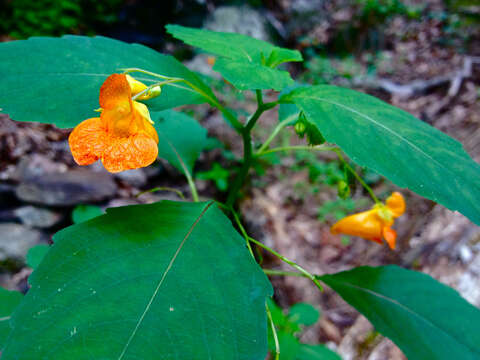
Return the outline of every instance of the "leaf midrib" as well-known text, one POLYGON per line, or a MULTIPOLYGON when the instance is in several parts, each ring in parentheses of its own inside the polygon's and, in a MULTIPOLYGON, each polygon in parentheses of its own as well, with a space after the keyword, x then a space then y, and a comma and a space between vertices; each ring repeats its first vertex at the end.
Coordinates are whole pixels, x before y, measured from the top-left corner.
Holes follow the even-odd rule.
POLYGON ((135 327, 132 332, 120 354, 118 360, 122 360, 126 353, 131 343, 138 331, 143 321, 158 293, 166 277, 173 265, 178 256, 186 241, 190 236, 193 231, 203 217, 214 202, 209 202, 203 209, 191 226, 175 252, 172 257, 157 285, 153 293, 142 314, 138 320, 135 327))
POLYGON ((333 280, 332 283, 335 283, 361 291, 390 303, 397 306, 428 324, 442 333, 448 337, 452 338, 458 343, 462 345, 468 349, 474 354, 480 354, 477 349, 472 348, 469 344, 466 344, 458 339, 457 337, 447 332, 430 320, 403 304, 394 299, 376 292, 372 290, 365 288, 359 286, 348 282, 335 280, 331 279, 333 280))
POLYGON ((355 114, 371 122, 377 126, 383 129, 394 136, 398 138, 406 143, 411 147, 429 159, 436 163, 441 167, 449 171, 444 165, 430 155, 426 153, 416 145, 410 141, 406 138, 396 133, 387 127, 369 116, 347 106, 339 103, 322 98, 311 96, 301 96, 301 97, 325 102, 342 108, 355 114))

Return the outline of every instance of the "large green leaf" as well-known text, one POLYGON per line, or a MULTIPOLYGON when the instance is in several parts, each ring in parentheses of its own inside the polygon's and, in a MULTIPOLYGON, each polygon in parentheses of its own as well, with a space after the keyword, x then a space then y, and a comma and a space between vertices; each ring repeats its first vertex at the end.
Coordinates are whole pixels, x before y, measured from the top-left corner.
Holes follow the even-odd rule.
POLYGON ((273 69, 281 63, 293 61, 302 61, 302 55, 297 51, 277 47, 267 42, 236 33, 217 32, 206 30, 189 28, 176 25, 167 25, 167 31, 175 37, 190 45, 198 47, 206 51, 221 56, 217 60, 213 69, 221 73, 223 77, 239 89, 271 89, 280 90, 294 83, 287 71, 273 69))
POLYGON ((28 252, 26 256, 26 262, 29 267, 33 269, 36 269, 50 249, 50 246, 46 244, 41 244, 34 246, 28 250, 28 252))
POLYGON ((368 318, 379 332, 393 340, 410 360, 420 359, 450 360, 454 359, 471 360, 480 358, 480 310, 471 305, 452 289, 442 284, 425 274, 400 268, 395 266, 374 267, 360 267, 352 270, 318 277, 324 282, 341 295, 343 299, 368 318))
POLYGON ((266 60, 270 58, 272 63, 280 63, 290 61, 302 61, 302 56, 297 50, 293 50, 277 47, 267 42, 244 35, 236 33, 218 32, 202 29, 189 28, 177 25, 167 25, 166 28, 168 33, 190 45, 197 47, 214 54, 234 60, 257 63, 262 63, 262 59, 266 60))
MULTIPOLYGON (((99 115, 92 110, 99 108, 98 99, 100 86, 110 74, 120 72, 125 68, 140 68, 165 75, 184 78, 204 92, 208 98, 215 99, 214 94, 197 76, 172 57, 161 54, 147 47, 136 44, 129 44, 103 37, 65 36, 61 38, 38 38, 0 43, 0 85, 3 89, 0 93, 0 108, 15 120, 51 123, 63 128, 73 127, 84 119, 99 115)), ((171 86, 164 86, 161 96, 146 102, 152 109, 161 110, 175 107, 179 105, 206 102, 206 98, 193 91, 171 86)), ((144 74, 134 73, 131 74, 148 85, 160 80, 144 74)))
POLYGON ((316 125, 327 141, 337 144, 359 165, 368 167, 386 177, 401 187, 407 187, 421 195, 444 205, 450 209, 459 211, 476 223, 480 225, 480 165, 473 161, 457 141, 406 112, 368 95, 351 90, 325 85, 296 89, 291 93, 282 97, 282 101, 295 103, 304 111, 310 122, 316 125))
POLYGON ((157 131, 159 138, 159 152, 158 156, 165 159, 182 172, 187 171, 192 174, 194 164, 201 152, 207 145, 207 130, 200 125, 196 120, 186 114, 171 110, 166 110, 162 112, 152 113, 152 118, 155 122, 154 126, 157 131))
POLYGON ((0 287, 0 350, 2 349, 11 330, 10 323, 11 315, 23 298, 23 294, 17 291, 10 291, 0 287))
POLYGON ((32 287, 12 317, 13 330, 5 348, 2 359, 216 359, 264 359, 267 352, 265 299, 271 292, 271 287, 265 276, 246 249, 244 240, 234 229, 231 223, 213 203, 188 203, 164 201, 159 203, 108 209, 107 214, 65 229, 55 235, 54 244, 30 279, 32 287))

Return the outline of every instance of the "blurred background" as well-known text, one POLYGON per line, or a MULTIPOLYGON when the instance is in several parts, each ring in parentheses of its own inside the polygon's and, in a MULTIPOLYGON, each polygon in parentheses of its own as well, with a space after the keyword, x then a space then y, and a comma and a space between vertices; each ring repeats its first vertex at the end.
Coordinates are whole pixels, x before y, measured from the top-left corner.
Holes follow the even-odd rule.
MULTIPOLYGON (((223 101, 231 104, 239 114, 246 116, 255 109, 254 94, 238 92, 212 71, 209 56, 173 40, 165 33, 164 25, 170 23, 241 33, 301 51, 306 62, 290 65, 287 69, 300 81, 315 84, 328 83, 368 92, 411 113, 459 140, 476 161, 480 160, 480 1, 430 0, 254 0, 248 1, 170 0, 0 0, 0 41, 9 41, 36 36, 60 36, 64 34, 102 35, 130 42, 138 42, 175 56, 191 69, 201 73, 223 101)), ((352 188, 351 196, 344 199, 337 197, 337 184, 344 174, 335 158, 320 154, 296 152, 273 155, 255 164, 250 190, 246 190, 240 204, 249 233, 316 274, 335 272, 362 265, 396 264, 428 273, 456 289, 473 304, 480 307, 480 229, 464 217, 401 189, 407 200, 407 213, 395 224, 400 237, 396 252, 362 239, 332 236, 328 227, 336 220, 352 212, 372 206, 371 201, 361 187, 352 188)), ((0 286, 28 291, 27 278, 31 271, 25 260, 28 249, 35 245, 49 243, 53 233, 64 227, 101 213, 107 207, 157 201, 161 199, 178 199, 174 193, 158 192, 137 196, 140 192, 159 186, 176 187, 188 195, 188 186, 180 174, 166 163, 113 175, 106 172, 99 163, 79 170, 69 152, 67 140, 69 132, 49 125, 13 122, 6 114, 0 114, 0 286)), ((319 320, 291 332, 304 343, 323 343, 335 350, 345 359, 404 359, 402 353, 389 341, 381 337, 368 322, 329 290, 321 293, 304 278, 271 278, 275 288, 275 302, 285 310, 297 302, 308 302, 320 312, 319 320)), ((196 178, 201 196, 222 198, 241 156, 241 143, 217 112, 203 105, 183 108, 209 130, 211 145, 196 164, 196 178)), ((383 200, 396 187, 368 169, 356 168, 383 200)), ((266 113, 254 135, 256 143, 261 143, 278 122, 276 110, 266 113)), ((263 267, 289 270, 275 259, 263 254, 263 267)), ((277 143, 303 143, 292 131, 286 131, 277 143)))

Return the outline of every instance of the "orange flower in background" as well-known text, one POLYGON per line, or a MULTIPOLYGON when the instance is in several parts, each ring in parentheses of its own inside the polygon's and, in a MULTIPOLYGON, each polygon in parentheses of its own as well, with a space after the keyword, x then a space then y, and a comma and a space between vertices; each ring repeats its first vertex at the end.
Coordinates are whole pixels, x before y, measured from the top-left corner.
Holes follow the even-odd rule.
POLYGON ((406 205, 403 197, 399 192, 395 192, 386 200, 386 204, 376 204, 372 209, 349 216, 342 219, 336 223, 330 228, 333 234, 341 234, 357 236, 382 244, 382 238, 385 240, 391 249, 395 249, 397 233, 390 227, 394 224, 394 219, 400 217, 405 211, 406 205))
POLYGON ((101 108, 101 117, 87 119, 75 127, 69 137, 70 148, 75 161, 80 165, 89 165, 100 159, 107 170, 113 173, 147 166, 154 162, 158 153, 158 135, 152 124, 147 107, 143 104, 132 100, 132 96, 147 88, 144 84, 124 74, 111 74, 101 86, 99 100, 101 108))

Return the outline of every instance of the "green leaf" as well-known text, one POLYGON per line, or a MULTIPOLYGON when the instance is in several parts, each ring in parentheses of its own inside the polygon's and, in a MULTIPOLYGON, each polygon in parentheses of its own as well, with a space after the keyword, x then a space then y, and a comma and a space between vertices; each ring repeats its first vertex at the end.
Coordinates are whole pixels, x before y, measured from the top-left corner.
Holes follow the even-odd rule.
POLYGON ((159 145, 158 143, 159 152, 158 156, 165 159, 174 166, 181 172, 185 171, 184 166, 190 174, 193 172, 194 163, 198 158, 202 150, 208 145, 207 136, 207 131, 193 118, 183 113, 171 110, 153 113, 151 115, 155 123, 154 126, 157 131, 159 138, 159 145))
POLYGON ((211 170, 197 173, 196 178, 203 180, 212 180, 215 182, 215 186, 221 191, 226 191, 228 188, 228 180, 230 176, 230 172, 226 169, 222 167, 219 163, 215 162, 211 170))
POLYGON ((216 61, 213 69, 221 73, 223 77, 240 90, 255 89, 274 89, 279 91, 294 82, 287 71, 281 71, 273 68, 282 63, 292 61, 302 61, 302 55, 297 51, 276 47, 270 43, 239 34, 233 33, 215 32, 207 30, 189 28, 176 25, 167 25, 167 31, 175 37, 190 45, 198 47, 206 51, 221 56, 216 61))
MULTIPOLYGON (((72 128, 85 119, 98 116, 94 110, 99 107, 98 99, 100 86, 110 74, 122 72, 123 68, 139 68, 169 76, 184 78, 204 92, 209 99, 215 99, 214 93, 193 73, 171 56, 163 55, 150 48, 137 44, 129 44, 103 37, 67 36, 60 38, 38 38, 0 43, 0 85, 3 90, 0 94, 0 108, 16 121, 30 121, 54 124, 62 128, 72 128)), ((172 86, 164 86, 161 96, 146 102, 152 109, 161 110, 185 104, 201 103, 209 100, 190 89, 187 90, 172 86)), ((144 74, 132 73, 131 75, 148 85, 160 80, 144 74)))
POLYGON ((210 203, 163 202, 108 209, 107 214, 62 230, 54 236, 54 244, 40 265, 30 277, 31 288, 12 317, 13 329, 1 360, 54 358, 59 359, 230 359, 233 353, 236 359, 264 359, 267 351, 267 325, 264 299, 272 293, 271 285, 246 248, 244 240, 218 208, 210 203))
POLYGON ((258 64, 248 63, 221 58, 216 60, 213 70, 220 72, 225 79, 231 83, 238 89, 242 90, 255 89, 273 89, 279 91, 294 83, 287 71, 282 71, 274 69, 258 64))
MULTIPOLYGON (((287 332, 279 331, 277 335, 279 343, 280 351, 280 360, 295 360, 300 348, 300 343, 298 339, 292 334, 287 332)), ((272 353, 275 349, 274 345, 271 349, 272 353)))
POLYGON ((72 220, 74 224, 80 223, 91 219, 104 214, 104 212, 99 206, 91 205, 85 205, 81 204, 83 205, 77 205, 72 212, 72 220))
POLYGON ((11 315, 23 298, 23 294, 17 291, 10 291, 0 287, 0 350, 4 347, 7 338, 11 331, 10 324, 11 315))
POLYGON ((471 305, 454 290, 442 284, 425 274, 400 268, 396 266, 385 266, 381 267, 360 267, 352 270, 318 277, 324 282, 341 295, 343 299, 368 318, 379 332, 388 337, 403 351, 409 360, 422 359, 450 360, 456 358, 464 360, 480 358, 480 310, 471 305))
POLYGON ((325 85, 312 87, 298 89, 283 97, 281 101, 294 102, 303 110, 311 122, 316 125, 327 141, 338 144, 352 160, 361 166, 365 166, 386 177, 401 187, 406 187, 427 198, 440 203, 452 210, 457 210, 480 225, 480 203, 477 198, 480 191, 480 165, 473 161, 457 141, 402 110, 387 104, 373 97, 351 90, 325 85))
POLYGON ((261 64, 263 59, 267 58, 272 58, 271 63, 281 63, 289 61, 303 61, 302 57, 299 51, 277 47, 267 42, 244 35, 236 33, 218 32, 202 29, 189 28, 177 25, 167 25, 166 28, 168 33, 188 44, 202 49, 213 54, 233 60, 261 64))
POLYGON ((297 303, 290 308, 289 313, 289 320, 298 324, 302 324, 307 326, 312 325, 317 322, 320 315, 319 311, 311 305, 307 303, 297 303))
POLYGON ((37 245, 29 249, 26 258, 27 265, 33 269, 36 269, 41 262, 48 251, 50 247, 49 245, 41 244, 42 245, 37 245))
POLYGON ((319 345, 315 345, 301 344, 299 351, 297 355, 296 360, 341 360, 341 357, 336 353, 325 346, 320 344, 319 345))

